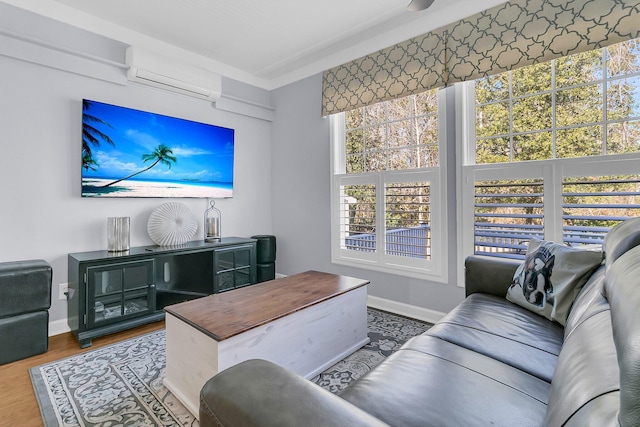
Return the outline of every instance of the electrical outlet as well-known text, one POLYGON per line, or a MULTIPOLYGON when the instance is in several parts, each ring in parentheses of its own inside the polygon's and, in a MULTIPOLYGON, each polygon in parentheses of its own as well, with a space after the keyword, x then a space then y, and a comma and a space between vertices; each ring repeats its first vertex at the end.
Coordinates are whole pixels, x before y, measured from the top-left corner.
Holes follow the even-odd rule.
POLYGON ((66 300, 67 298, 66 292, 67 294, 68 290, 68 283, 64 283, 59 285, 59 299, 62 300, 66 300))

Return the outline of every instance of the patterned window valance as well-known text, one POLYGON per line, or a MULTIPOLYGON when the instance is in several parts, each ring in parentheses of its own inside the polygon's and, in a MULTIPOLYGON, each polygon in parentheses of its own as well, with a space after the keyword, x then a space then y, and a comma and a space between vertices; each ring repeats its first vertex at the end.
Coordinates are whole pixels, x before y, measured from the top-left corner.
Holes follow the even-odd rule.
POLYGON ((326 71, 323 75, 323 115, 344 111, 386 100, 398 98, 445 85, 444 71, 445 67, 445 38, 444 29, 440 29, 409 40, 326 71))
POLYGON ((326 71, 323 75, 323 115, 346 111, 366 105, 460 82, 499 73, 535 63, 545 62, 555 58, 606 46, 640 36, 640 0, 513 0, 449 25, 326 71))

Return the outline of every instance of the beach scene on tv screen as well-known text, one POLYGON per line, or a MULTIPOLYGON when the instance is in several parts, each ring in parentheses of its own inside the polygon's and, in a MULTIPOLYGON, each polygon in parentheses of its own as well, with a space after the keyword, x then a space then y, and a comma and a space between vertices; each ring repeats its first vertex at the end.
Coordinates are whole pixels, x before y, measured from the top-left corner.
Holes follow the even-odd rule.
POLYGON ((234 130, 226 128, 89 100, 83 100, 82 125, 82 197, 174 197, 221 198, 232 197, 233 192, 234 130))

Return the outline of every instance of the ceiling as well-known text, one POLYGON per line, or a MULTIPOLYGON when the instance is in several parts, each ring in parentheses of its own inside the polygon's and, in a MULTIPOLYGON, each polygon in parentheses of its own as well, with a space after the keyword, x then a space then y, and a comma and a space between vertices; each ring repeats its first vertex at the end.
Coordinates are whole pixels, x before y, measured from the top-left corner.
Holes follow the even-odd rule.
POLYGON ((175 56, 192 56, 221 74, 268 89, 272 89, 415 36, 505 1, 503 0, 437 0, 428 10, 410 13, 406 8, 410 0, 331 0, 315 1, 293 0, 22 0, 2 0, 15 5, 124 42, 175 56))

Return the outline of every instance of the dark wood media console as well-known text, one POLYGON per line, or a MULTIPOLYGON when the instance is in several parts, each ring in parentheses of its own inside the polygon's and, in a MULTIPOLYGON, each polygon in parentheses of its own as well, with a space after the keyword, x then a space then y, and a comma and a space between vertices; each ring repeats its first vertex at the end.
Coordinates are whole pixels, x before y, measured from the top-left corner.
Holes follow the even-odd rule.
POLYGON ((256 239, 229 237, 215 243, 196 241, 169 247, 154 246, 136 247, 124 252, 95 251, 68 254, 68 323, 75 337, 83 348, 90 346, 94 338, 163 319, 165 315, 163 310, 166 306, 250 285, 256 284, 256 239))

